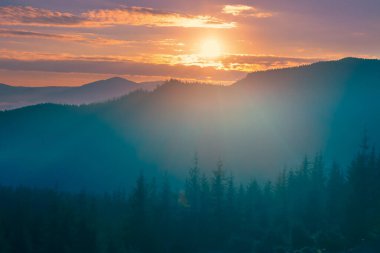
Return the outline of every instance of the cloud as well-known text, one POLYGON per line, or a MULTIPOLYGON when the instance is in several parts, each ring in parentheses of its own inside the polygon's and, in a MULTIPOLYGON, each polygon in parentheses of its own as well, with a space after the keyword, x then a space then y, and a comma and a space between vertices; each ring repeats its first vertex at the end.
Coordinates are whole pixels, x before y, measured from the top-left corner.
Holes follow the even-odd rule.
POLYGON ((141 41, 137 40, 122 40, 103 37, 93 33, 64 33, 60 34, 54 33, 46 33, 27 30, 11 29, 0 29, 0 37, 11 38, 27 38, 46 39, 62 41, 71 41, 75 42, 82 43, 92 46, 93 45, 116 45, 132 47, 142 47, 146 48, 147 46, 152 47, 154 46, 156 50, 164 48, 169 49, 173 49, 178 51, 184 44, 175 39, 149 40, 145 40, 141 41))
POLYGON ((202 68, 198 66, 169 65, 161 64, 142 63, 130 61, 110 61, 74 60, 35 60, 27 61, 12 59, 0 59, 0 68, 5 70, 20 71, 38 71, 49 72, 72 73, 88 73, 101 74, 124 75, 155 76, 165 76, 177 78, 185 78, 203 80, 211 80, 232 81, 242 77, 244 73, 237 71, 218 70, 210 67, 208 68, 202 68))
POLYGON ((81 43, 101 45, 121 45, 125 44, 125 45, 129 44, 129 41, 119 40, 101 37, 94 34, 86 33, 88 34, 61 34, 43 33, 39 32, 22 30, 6 29, 0 29, 0 37, 16 37, 29 38, 48 39, 79 42, 81 43))
POLYGON ((82 17, 69 13, 65 12, 51 11, 51 10, 36 8, 28 6, 6 6, 4 7, 0 7, 0 22, 4 25, 25 25, 56 26, 78 26, 85 21, 82 17))
POLYGON ((293 57, 269 55, 236 54, 225 55, 221 57, 213 59, 206 58, 196 54, 182 54, 178 55, 162 54, 156 54, 152 55, 147 55, 143 57, 150 62, 160 63, 173 65, 180 64, 178 65, 192 66, 211 67, 222 70, 232 70, 246 72, 251 72, 272 69, 291 67, 313 63, 321 60, 325 60, 329 58, 315 58, 293 57))
POLYGON ((127 7, 120 9, 94 10, 82 14, 89 20, 106 25, 124 24, 146 26, 163 26, 169 27, 173 26, 184 27, 193 27, 216 28, 231 28, 235 26, 233 23, 226 23, 216 18, 209 16, 193 16, 170 12, 166 12, 155 10, 151 8, 133 7, 127 7))
POLYGON ((248 72, 266 70, 271 69, 291 67, 308 64, 310 64, 324 59, 316 58, 288 57, 268 55, 229 55, 222 58, 221 62, 226 69, 236 70, 248 72))
POLYGON ((54 34, 44 33, 29 31, 22 30, 4 29, 0 29, 0 37, 19 37, 38 38, 58 39, 64 39, 67 37, 66 36, 59 34, 54 34))
POLYGON ((273 15, 273 13, 268 12, 264 12, 260 11, 256 8, 251 6, 245 5, 225 5, 222 10, 222 13, 227 14, 229 14, 235 16, 249 16, 259 18, 265 18, 272 17, 273 15))
POLYGON ((242 54, 238 55, 228 55, 221 60, 225 63, 241 63, 262 64, 268 64, 268 63, 272 64, 276 62, 283 62, 281 63, 292 62, 300 64, 309 63, 310 63, 321 60, 321 59, 312 58, 292 57, 286 57, 271 55, 255 55, 245 54, 242 54))
POLYGON ((0 69, 14 71, 37 71, 63 73, 88 73, 99 74, 122 75, 155 76, 165 76, 170 77, 203 80, 207 80, 234 81, 244 76, 244 73, 240 71, 216 69, 212 67, 188 66, 181 64, 171 64, 148 62, 140 62, 127 57, 107 55, 108 56, 94 55, 55 54, 34 52, 25 52, 6 50, 0 50, 0 69))
POLYGON ((165 76, 179 78, 185 78, 201 80, 230 81, 236 80, 242 77, 244 73, 269 69, 289 67, 313 63, 322 59, 256 55, 229 55, 219 59, 215 66, 206 66, 201 63, 198 66, 197 63, 190 65, 175 58, 178 56, 172 56, 172 60, 168 54, 166 59, 162 59, 158 56, 144 57, 146 61, 142 62, 140 58, 135 59, 122 56, 81 55, 61 54, 55 54, 31 52, 24 52, 4 50, 0 50, 0 69, 16 71, 39 71, 65 73, 88 73, 101 74, 124 75, 155 76, 165 76))
POLYGON ((31 7, 17 6, 0 7, 0 22, 4 25, 20 25, 43 26, 86 27, 97 27, 121 25, 163 27, 188 27, 205 28, 226 29, 235 27, 235 23, 231 22, 226 22, 215 17, 198 15, 196 16, 179 13, 156 10, 151 8, 135 7, 127 7, 116 9, 102 9, 83 12, 77 15, 72 13, 53 11, 45 9, 31 7))

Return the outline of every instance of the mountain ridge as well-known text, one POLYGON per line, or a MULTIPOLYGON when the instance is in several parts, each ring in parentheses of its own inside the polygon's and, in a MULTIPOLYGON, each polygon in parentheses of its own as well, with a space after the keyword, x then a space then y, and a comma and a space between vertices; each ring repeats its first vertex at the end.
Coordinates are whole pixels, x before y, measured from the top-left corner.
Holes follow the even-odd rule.
POLYGON ((335 61, 297 69, 278 70, 250 76, 240 81, 239 85, 221 86, 186 84, 176 80, 170 80, 152 92, 137 91, 111 101, 83 106, 41 105, 0 113, 0 166, 5 171, 0 173, 0 180, 14 184, 33 185, 40 181, 49 186, 55 180, 66 188, 80 190, 81 188, 107 190, 128 182, 142 170, 149 175, 166 171, 172 176, 182 178, 190 165, 195 152, 199 155, 200 166, 213 169, 220 158, 226 168, 233 171, 237 178, 257 178, 261 180, 273 177, 286 165, 290 169, 300 165, 303 155, 322 152, 328 162, 335 160, 341 163, 343 170, 349 166, 348 161, 355 152, 365 128, 374 143, 380 143, 380 114, 376 111, 380 106, 380 65, 378 61, 346 62, 335 61), (71 178, 61 177, 63 173, 71 178))
POLYGON ((127 94, 132 91, 139 89, 152 90, 159 85, 159 82, 148 84, 141 84, 119 77, 113 77, 111 78, 88 83, 78 86, 54 86, 38 87, 14 86, 6 84, 0 85, 0 102, 0 110, 7 110, 19 108, 25 106, 41 103, 76 104, 87 104, 101 102, 116 98, 127 94))

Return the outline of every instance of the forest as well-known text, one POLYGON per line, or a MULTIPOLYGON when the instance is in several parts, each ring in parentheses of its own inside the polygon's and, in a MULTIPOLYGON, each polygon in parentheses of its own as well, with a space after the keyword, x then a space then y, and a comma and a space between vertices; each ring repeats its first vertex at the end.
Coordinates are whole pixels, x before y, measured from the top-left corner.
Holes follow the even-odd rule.
POLYGON ((150 178, 141 171, 133 189, 129 192, 121 190, 98 195, 84 192, 73 193, 50 189, 1 186, 0 191, 0 252, 30 253, 117 252, 149 253, 154 252, 251 252, 255 253, 278 252, 380 252, 380 156, 375 149, 370 147, 365 139, 348 168, 342 168, 336 163, 328 164, 319 153, 312 158, 305 157, 302 163, 295 169, 285 169, 272 181, 263 182, 252 179, 246 184, 238 183, 233 176, 233 168, 224 169, 222 161, 217 162, 216 167, 210 175, 204 173, 196 155, 183 186, 178 186, 172 183, 167 174, 158 179, 150 178))

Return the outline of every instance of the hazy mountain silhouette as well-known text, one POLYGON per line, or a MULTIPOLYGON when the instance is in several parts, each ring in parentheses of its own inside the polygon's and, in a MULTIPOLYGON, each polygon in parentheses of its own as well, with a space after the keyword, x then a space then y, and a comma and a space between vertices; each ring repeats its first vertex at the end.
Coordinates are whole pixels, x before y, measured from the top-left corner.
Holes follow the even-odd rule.
POLYGON ((123 96, 137 89, 151 90, 158 86, 161 82, 138 83, 118 77, 114 77, 106 80, 101 80, 76 87, 26 87, 12 86, 4 84, 0 84, 0 110, 9 109, 13 109, 25 106, 43 103, 74 104, 86 104, 105 101, 123 96))
POLYGON ((305 154, 323 151, 327 160, 335 160, 346 164, 355 151, 365 129, 375 142, 380 143, 380 115, 377 110, 380 106, 380 61, 347 58, 339 61, 323 62, 301 67, 266 71, 253 73, 229 87, 198 84, 186 84, 173 80, 167 82, 152 92, 138 91, 116 100, 105 103, 79 107, 75 106, 41 105, 0 113, 0 180, 4 183, 16 184, 51 185, 57 184, 66 189, 113 189, 129 182, 142 170, 152 173, 167 170, 171 175, 182 176, 191 164, 194 152, 198 153, 201 167, 214 168, 217 160, 222 159, 226 168, 234 172, 237 177, 244 178, 255 176, 260 178, 273 176, 285 166, 290 167, 297 166, 305 154))

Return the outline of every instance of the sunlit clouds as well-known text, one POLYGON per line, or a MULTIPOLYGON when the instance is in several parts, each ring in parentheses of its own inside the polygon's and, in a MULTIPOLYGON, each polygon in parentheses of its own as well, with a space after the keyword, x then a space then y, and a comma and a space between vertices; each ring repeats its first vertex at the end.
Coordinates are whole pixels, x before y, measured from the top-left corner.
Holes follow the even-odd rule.
POLYGON ((27 6, 7 6, 3 7, 0 7, 0 23, 3 25, 21 25, 44 26, 78 26, 84 23, 85 20, 81 17, 73 14, 72 13, 55 11, 27 6))
POLYGON ((149 76, 182 78, 202 81, 203 80, 212 80, 216 82, 228 83, 243 77, 245 72, 250 72, 276 68, 297 66, 314 62, 320 60, 312 58, 310 59, 255 55, 221 55, 212 58, 199 54, 187 54, 171 55, 157 54, 155 55, 143 54, 133 57, 129 56, 109 55, 105 56, 99 55, 75 55, 62 53, 60 54, 52 54, 40 52, 25 52, 0 50, 1 57, 0 62, 2 68, 11 71, 36 71, 74 73, 89 73, 100 74, 149 76))
POLYGON ((175 27, 189 27, 212 28, 232 28, 236 25, 233 23, 223 22, 222 20, 209 16, 193 16, 170 12, 157 11, 151 8, 133 7, 129 7, 127 8, 118 9, 100 10, 90 11, 82 14, 83 17, 92 22, 104 25, 113 25, 118 24, 150 26, 175 27))
POLYGON ((41 39, 59 40, 64 41, 70 41, 88 44, 93 45, 128 45, 130 42, 126 41, 114 39, 102 37, 92 33, 66 33, 60 34, 36 32, 32 31, 25 30, 9 29, 0 29, 0 37, 4 37, 9 38, 16 37, 26 39, 28 38, 41 39))
POLYGON ((230 14, 234 16, 249 16, 259 18, 267 18, 273 16, 273 13, 261 11, 256 8, 252 6, 244 5, 225 5, 223 8, 222 12, 226 14, 230 14))
POLYGON ((109 9, 91 10, 77 15, 66 12, 53 11, 39 8, 18 6, 9 6, 5 7, 0 7, 0 22, 4 25, 17 25, 40 26, 86 27, 97 27, 119 25, 146 26, 169 27, 196 27, 203 28, 226 29, 235 27, 234 22, 227 22, 211 16, 205 15, 201 15, 195 16, 172 12, 166 12, 150 8, 136 7, 126 7, 118 9, 109 9))

